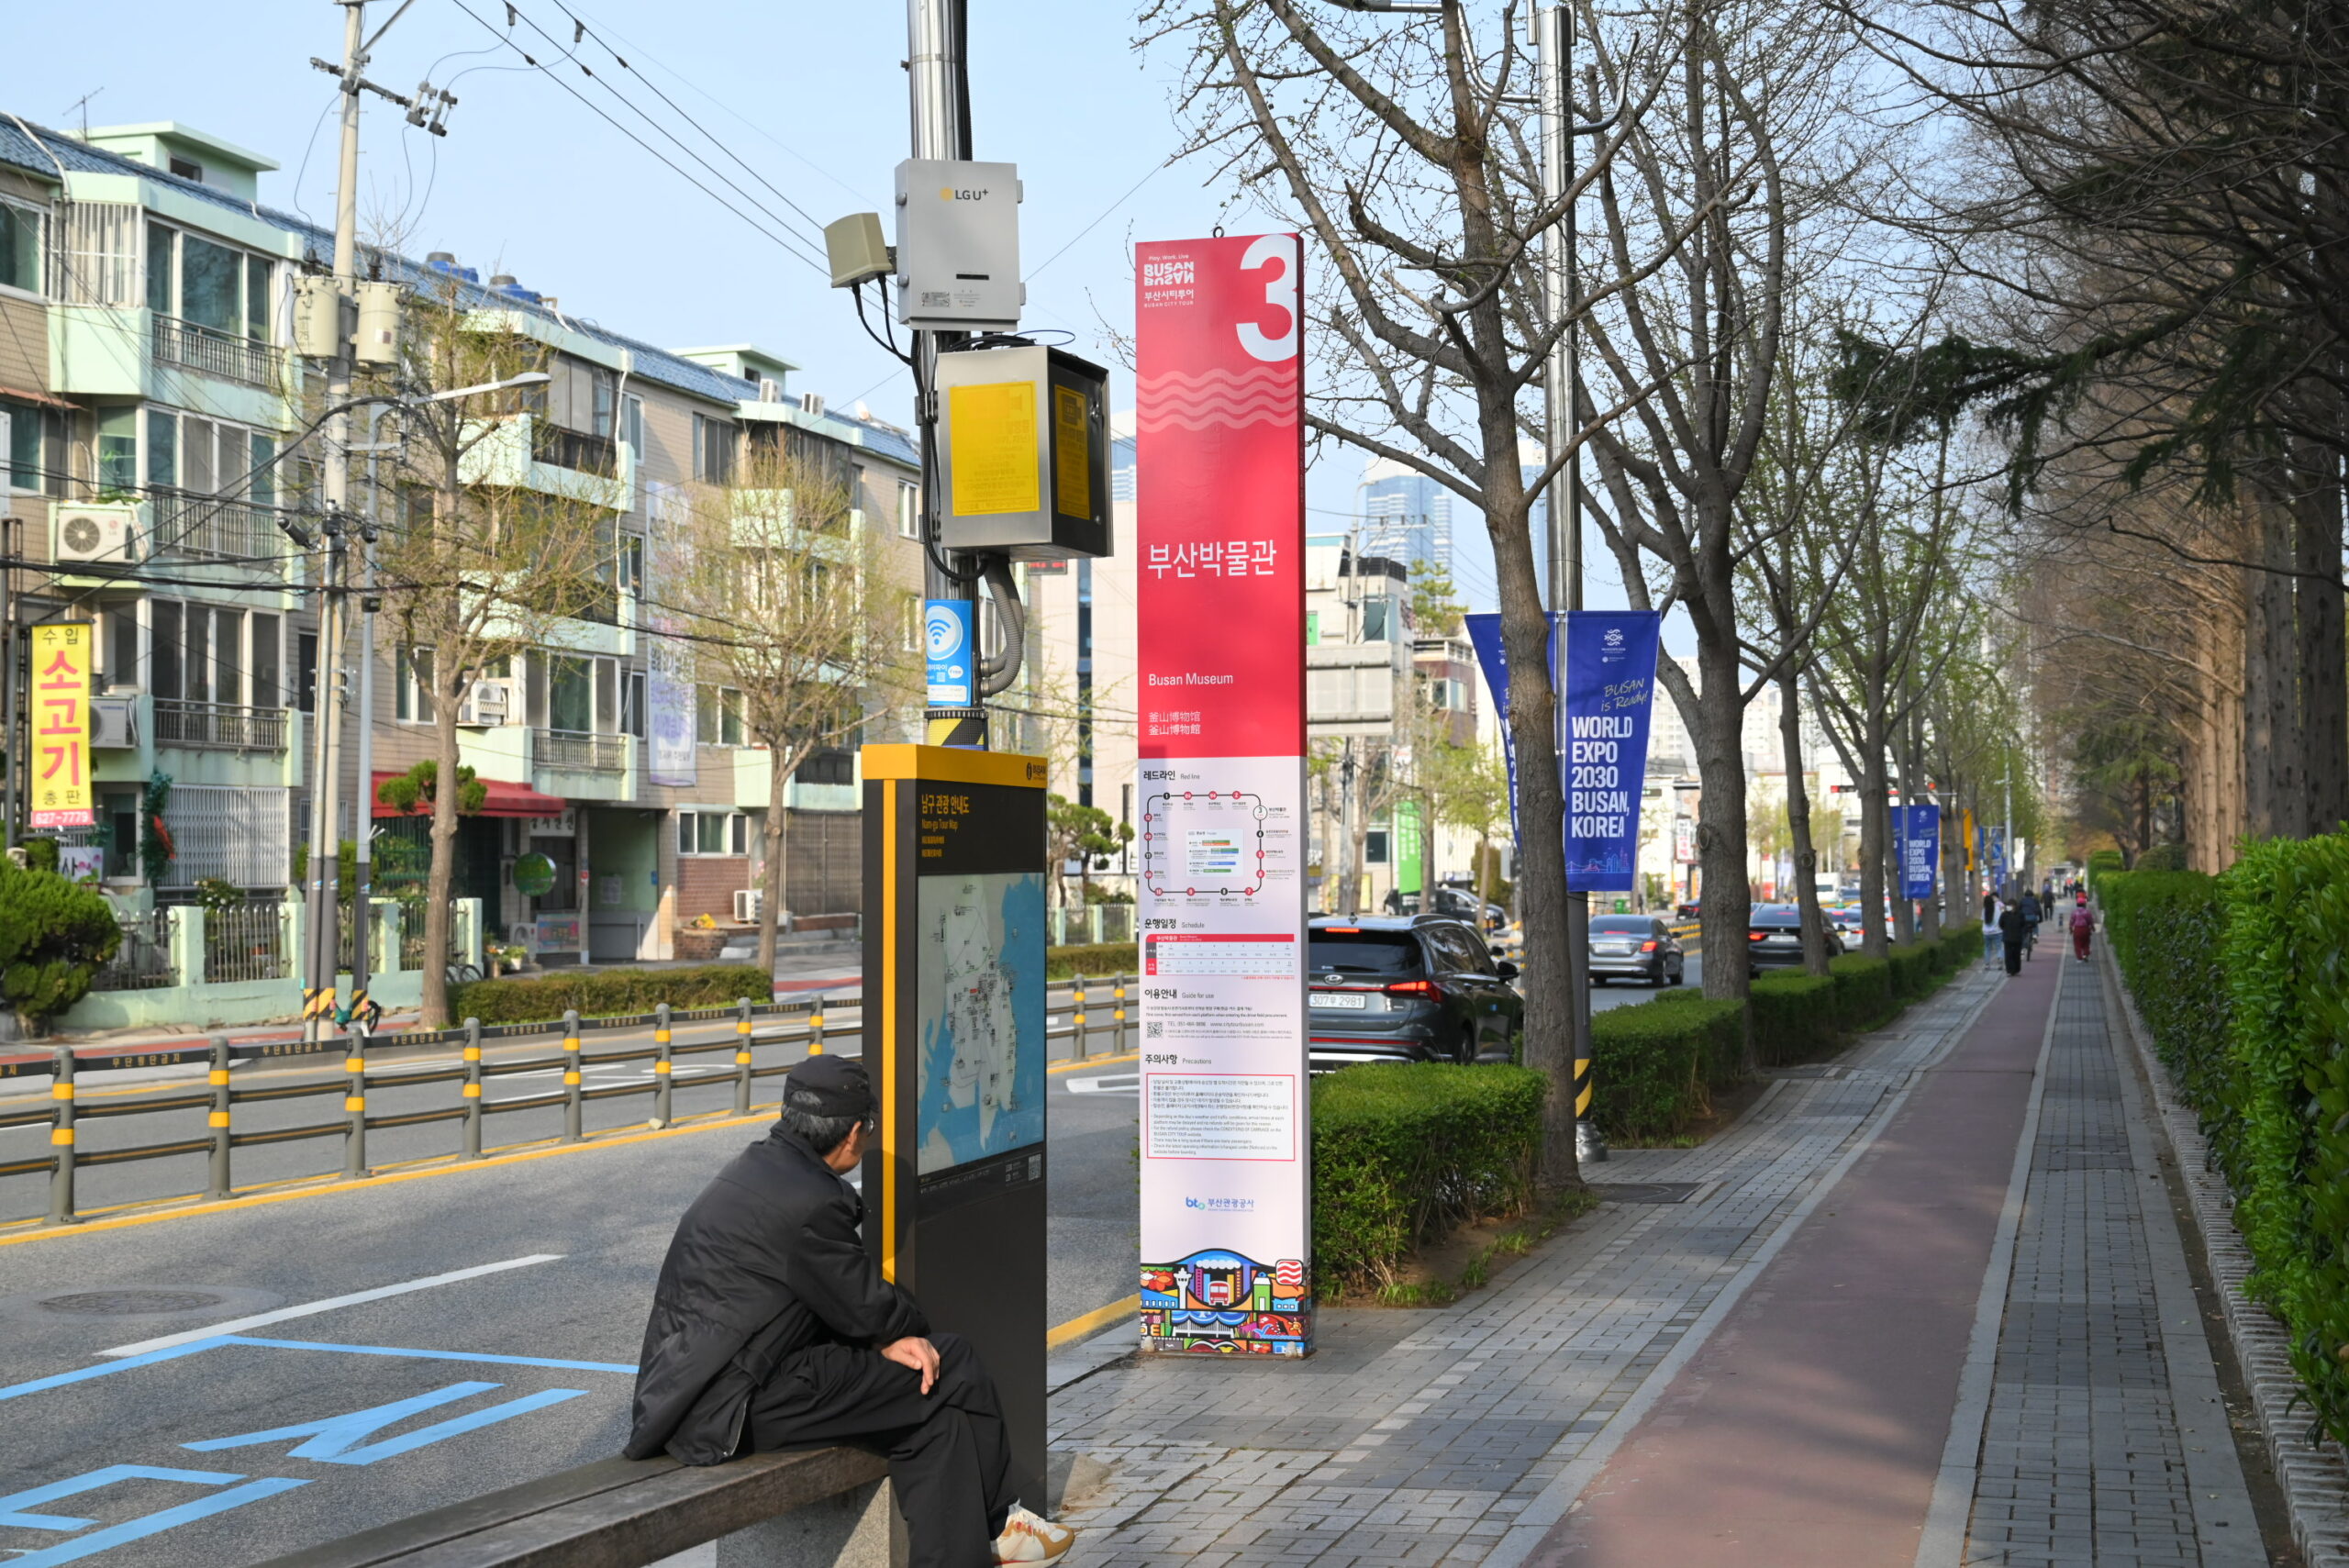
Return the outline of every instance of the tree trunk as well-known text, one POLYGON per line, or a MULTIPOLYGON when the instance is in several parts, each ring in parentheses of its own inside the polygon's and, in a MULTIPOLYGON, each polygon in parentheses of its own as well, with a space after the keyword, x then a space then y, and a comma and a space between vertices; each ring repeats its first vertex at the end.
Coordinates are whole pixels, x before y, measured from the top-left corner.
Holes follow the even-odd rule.
POLYGON ((2245 748, 2247 766, 2247 832, 2254 837, 2297 837, 2302 821, 2297 768, 2293 764, 2298 703, 2292 667, 2296 641, 2290 579, 2273 569, 2289 567, 2293 555, 2289 513, 2272 501, 2254 500, 2252 506, 2261 561, 2269 570, 2248 573, 2249 602, 2245 640, 2245 748))
POLYGON ((1861 796, 1861 862, 1862 950, 1866 956, 1877 958, 1887 956, 1889 940, 1883 921, 1888 904, 1885 880, 1888 823, 1885 726, 1880 706, 1871 693, 1871 706, 1862 728, 1857 784, 1861 796))
POLYGON ((757 964, 771 980, 774 970, 777 929, 784 912, 785 831, 785 800, 791 767, 796 766, 783 747, 770 742, 769 802, 763 824, 763 864, 758 929, 757 964))
POLYGON ((1792 661, 1788 661, 1776 680, 1780 697, 1780 732, 1787 783, 1787 804, 1799 910, 1804 968, 1807 973, 1822 976, 1829 973, 1825 926, 1816 887, 1817 853, 1812 840, 1809 795, 1804 767, 1798 676, 1792 661))
POLYGON ((1742 1000, 1751 993, 1748 951, 1752 898, 1746 844, 1747 790, 1742 749, 1742 668, 1734 641, 1700 638, 1698 657, 1702 693, 1696 723, 1689 725, 1702 786, 1698 844, 1703 884, 1701 912, 1704 995, 1711 998, 1742 1000))
MULTIPOLYGON (((430 1029, 451 1026, 446 974, 451 960, 454 863, 459 814, 459 739, 456 720, 466 681, 452 661, 434 661, 436 768, 429 836, 430 848, 423 946, 419 1028, 430 1029)), ((372 780, 362 784, 372 793, 372 780)), ((365 807, 372 811, 372 797, 365 807)))

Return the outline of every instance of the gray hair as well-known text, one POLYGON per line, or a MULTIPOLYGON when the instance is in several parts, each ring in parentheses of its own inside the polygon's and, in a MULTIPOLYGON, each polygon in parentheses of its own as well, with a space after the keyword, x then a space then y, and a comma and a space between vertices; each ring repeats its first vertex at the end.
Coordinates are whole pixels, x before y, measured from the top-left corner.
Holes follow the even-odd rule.
POLYGON ((816 1116, 786 1106, 780 1112, 780 1125, 785 1130, 807 1142, 820 1154, 829 1154, 860 1126, 867 1122, 867 1118, 816 1116))

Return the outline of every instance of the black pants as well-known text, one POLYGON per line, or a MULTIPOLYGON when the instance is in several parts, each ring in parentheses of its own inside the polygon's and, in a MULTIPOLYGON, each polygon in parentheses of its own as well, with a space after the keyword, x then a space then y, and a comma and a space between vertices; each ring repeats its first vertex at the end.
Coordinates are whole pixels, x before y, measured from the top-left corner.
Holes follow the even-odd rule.
POLYGON ((761 1451, 814 1443, 862 1441, 886 1452, 896 1505, 907 1525, 910 1568, 985 1568, 1016 1494, 1008 1480, 1009 1449, 996 1389, 969 1345, 957 1334, 931 1335, 941 1362, 938 1381, 926 1397, 919 1391, 919 1373, 885 1359, 875 1351, 841 1345, 817 1345, 790 1357, 751 1397, 750 1429, 753 1448, 761 1451))
POLYGON ((2010 975, 2019 974, 2022 963, 2023 943, 2021 939, 2008 938, 2004 944, 2004 961, 2006 972, 2010 975))

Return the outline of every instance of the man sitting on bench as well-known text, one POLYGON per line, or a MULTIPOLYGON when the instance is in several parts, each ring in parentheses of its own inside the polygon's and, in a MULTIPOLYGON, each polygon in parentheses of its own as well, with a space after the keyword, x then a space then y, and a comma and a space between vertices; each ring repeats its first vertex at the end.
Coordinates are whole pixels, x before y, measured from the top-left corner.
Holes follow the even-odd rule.
POLYGON ((722 1170, 683 1216, 662 1269, 641 1351, 627 1456, 640 1459, 666 1451, 687 1464, 718 1464, 743 1452, 832 1442, 877 1447, 887 1455, 896 1502, 907 1523, 913 1568, 957 1568, 1052 1561, 1066 1551, 1074 1536, 1012 1502, 1008 1446, 996 1388, 969 1346, 955 1334, 932 1334, 914 1297, 882 1276, 859 1237, 862 1198, 841 1175, 858 1166, 874 1127, 874 1096, 861 1062, 816 1055, 786 1075, 779 1124, 722 1170))

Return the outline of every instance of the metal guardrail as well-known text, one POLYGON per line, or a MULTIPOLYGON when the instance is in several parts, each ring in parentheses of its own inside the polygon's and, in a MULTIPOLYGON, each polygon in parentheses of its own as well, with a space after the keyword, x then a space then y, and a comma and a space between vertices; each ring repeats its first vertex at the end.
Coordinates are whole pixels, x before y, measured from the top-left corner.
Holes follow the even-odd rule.
MULTIPOLYGON (((863 1005, 860 995, 756 1005, 740 998, 730 1007, 674 1009, 664 1003, 650 1013, 585 1020, 569 1010, 559 1025, 484 1026, 470 1018, 459 1029, 374 1038, 359 1026, 342 1041, 236 1045, 215 1034, 206 1045, 81 1062, 71 1045, 59 1045, 49 1061, 51 1103, 47 1108, 0 1114, 0 1129, 50 1125, 50 1154, 0 1163, 0 1177, 47 1173, 50 1178, 49 1225, 70 1224, 75 1219, 75 1174, 80 1168, 196 1154, 209 1157, 206 1200, 234 1196, 232 1161, 236 1148, 340 1136, 344 1180, 368 1177, 367 1135, 373 1130, 447 1121, 462 1122, 459 1161, 484 1158, 484 1123, 492 1115, 560 1106, 564 1113, 561 1144, 584 1141, 584 1106, 590 1101, 650 1095, 657 1122, 671 1125, 679 1059, 731 1052, 730 1064, 682 1075, 686 1086, 731 1084, 733 1116, 751 1114, 752 1082, 785 1074, 793 1064, 754 1065, 752 1043, 794 1037, 755 1033, 753 1018, 806 1014, 797 1035, 813 1055, 846 1037, 863 1043, 863 1024, 845 1029, 827 1023, 827 1010, 863 1005), (204 1092, 143 1097, 134 1103, 82 1106, 75 1094, 80 1072, 201 1062, 209 1066, 204 1092), (76 1129, 81 1120, 200 1110, 206 1114, 205 1136, 84 1153, 77 1150, 76 1129), (234 1062, 262 1057, 332 1052, 344 1051, 343 1073, 315 1082, 242 1089, 229 1085, 234 1062), (340 1095, 343 1115, 339 1119, 246 1132, 234 1129, 236 1106, 340 1095), (387 1041, 401 1048, 462 1041, 460 1062, 446 1068, 370 1074, 367 1046, 387 1041), (456 1106, 370 1115, 366 1096, 372 1088, 416 1086, 460 1083, 456 1106), (560 1035, 559 1054, 489 1062, 483 1056, 484 1040, 560 1035), (560 1070, 563 1087, 550 1093, 488 1099, 484 1085, 495 1077, 560 1070), (654 1033, 651 1045, 590 1054, 584 1047, 589 1032, 649 1025, 654 1033), (594 1066, 651 1062, 651 1081, 588 1087, 584 1075, 594 1066), (731 1038, 682 1044, 674 1041, 674 1025, 729 1018, 735 1024, 731 1038)), ((1086 1008, 1099 984, 1076 976, 1064 1006, 1047 1000, 1045 1040, 1072 1040, 1074 1061, 1090 1060, 1089 1047, 1107 1025, 1116 1056, 1127 1050, 1127 975, 1111 977, 1108 1018, 1086 1008)), ((22 1075, 30 1063, 0 1063, 0 1075, 22 1075)))

